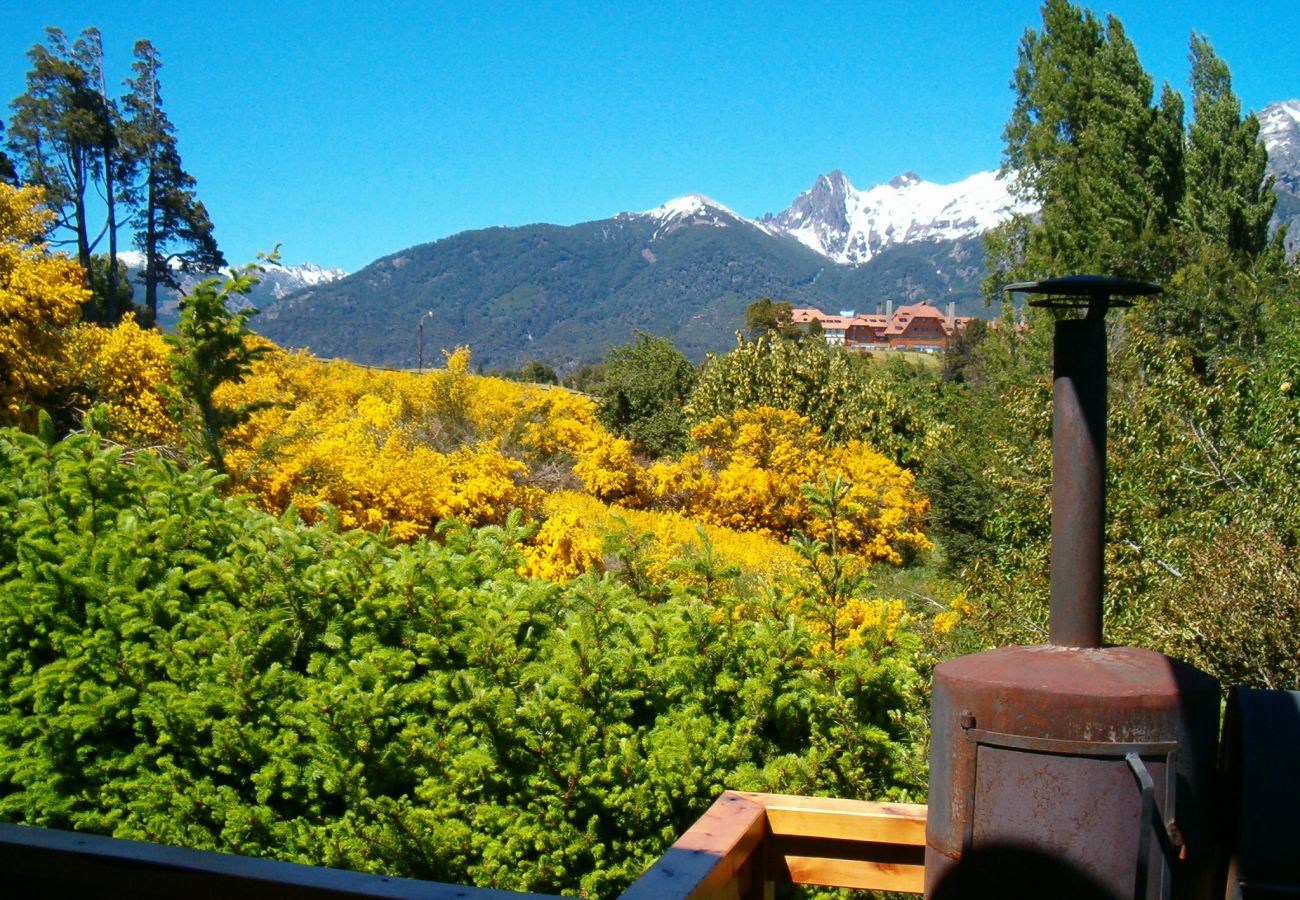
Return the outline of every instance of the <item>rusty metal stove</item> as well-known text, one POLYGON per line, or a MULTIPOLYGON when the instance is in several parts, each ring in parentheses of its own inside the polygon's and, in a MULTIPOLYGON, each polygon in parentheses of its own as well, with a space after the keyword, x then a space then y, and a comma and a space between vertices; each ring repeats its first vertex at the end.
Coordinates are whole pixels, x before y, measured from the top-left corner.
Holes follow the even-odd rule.
POLYGON ((1103 646, 1102 627, 1106 422, 1106 310, 1160 289, 1145 282, 1081 275, 1010 286, 1007 290, 1046 295, 1032 305, 1086 309, 1084 317, 1057 319, 1055 333, 1050 644, 1003 648, 947 661, 936 669, 933 687, 931 764, 926 859, 926 896, 935 900, 984 897, 1111 900, 1208 897, 1213 863, 1211 817, 1219 707, 1218 681, 1185 663, 1141 648, 1103 646))

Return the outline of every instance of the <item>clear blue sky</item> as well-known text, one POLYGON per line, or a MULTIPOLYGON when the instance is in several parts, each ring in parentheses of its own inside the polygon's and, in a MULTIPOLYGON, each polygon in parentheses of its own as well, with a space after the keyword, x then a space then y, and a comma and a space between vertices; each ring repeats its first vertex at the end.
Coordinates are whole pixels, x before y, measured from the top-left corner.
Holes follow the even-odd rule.
MULTIPOLYGON (((27 49, 53 24, 72 36, 87 24, 101 28, 112 82, 127 76, 134 39, 147 36, 162 54, 164 104, 177 129, 181 154, 215 222, 218 240, 233 263, 281 241, 284 259, 357 269, 381 255, 471 228, 545 221, 567 224, 650 207, 686 192, 702 192, 748 216, 781 210, 820 173, 839 167, 861 188, 908 170, 943 183, 998 165, 1018 38, 1041 21, 1037 2, 655 3, 346 2, 286 3, 6 0, 0 39, 0 98, 6 101, 23 91, 27 49)), ((1124 0, 1094 8, 1120 17, 1151 74, 1186 92, 1188 32, 1201 30, 1232 67, 1235 90, 1249 109, 1300 95, 1300 2, 1143 2, 1124 0)))

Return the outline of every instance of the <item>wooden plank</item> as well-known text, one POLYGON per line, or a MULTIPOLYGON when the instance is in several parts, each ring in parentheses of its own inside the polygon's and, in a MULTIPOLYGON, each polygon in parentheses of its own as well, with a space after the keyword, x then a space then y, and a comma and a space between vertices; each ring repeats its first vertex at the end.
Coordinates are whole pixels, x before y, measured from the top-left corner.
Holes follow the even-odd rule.
POLYGON ((818 857, 785 856, 784 862, 791 881, 795 883, 866 890, 881 890, 921 894, 924 888, 924 865, 892 865, 859 860, 829 859, 818 857))
POLYGON ((765 848, 766 876, 775 881, 864 889, 920 892, 923 888, 925 847, 914 845, 845 840, 793 835, 769 837, 765 848))
POLYGON ((867 842, 874 842, 924 846, 927 807, 923 805, 850 800, 841 798, 820 798, 786 795, 746 793, 745 796, 766 808, 770 832, 775 835, 787 835, 867 842))
POLYGON ((763 805, 740 793, 728 791, 723 793, 704 815, 681 836, 676 843, 620 896, 620 900, 715 900, 738 900, 763 891, 761 883, 755 883, 754 861, 766 834, 766 815, 763 805))

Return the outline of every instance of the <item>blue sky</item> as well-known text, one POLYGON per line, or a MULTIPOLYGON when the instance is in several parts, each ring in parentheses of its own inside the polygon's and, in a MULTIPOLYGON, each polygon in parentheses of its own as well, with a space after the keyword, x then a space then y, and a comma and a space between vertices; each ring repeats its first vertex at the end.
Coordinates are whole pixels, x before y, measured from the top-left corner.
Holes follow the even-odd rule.
MULTIPOLYGON (((285 259, 357 269, 381 255, 471 228, 545 221, 565 224, 651 207, 685 192, 702 192, 750 217, 782 209, 820 173, 841 168, 860 189, 910 169, 932 181, 949 182, 998 165, 1018 39, 1041 21, 1037 2, 675 3, 316 2, 78 2, 9 0, 0 32, 0 100, 22 92, 27 50, 51 24, 72 35, 88 24, 101 28, 112 82, 127 76, 134 39, 148 37, 162 55, 164 104, 177 129, 182 157, 215 221, 218 240, 233 263, 280 242, 285 259)), ((1300 2, 1123 2, 1093 5, 1120 17, 1152 76, 1186 92, 1188 32, 1203 31, 1232 68, 1236 92, 1249 109, 1300 95, 1300 2)))

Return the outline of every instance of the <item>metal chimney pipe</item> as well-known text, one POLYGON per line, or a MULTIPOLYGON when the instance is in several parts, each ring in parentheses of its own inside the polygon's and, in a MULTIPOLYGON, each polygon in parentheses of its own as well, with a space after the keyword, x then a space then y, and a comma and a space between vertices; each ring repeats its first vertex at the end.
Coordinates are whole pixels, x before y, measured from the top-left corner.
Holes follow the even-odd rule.
POLYGON ((1104 541, 1106 464, 1107 360, 1104 318, 1091 312, 1085 319, 1057 320, 1054 335, 1052 533, 1049 643, 1059 646, 1089 648, 1102 647, 1102 597, 1104 577, 1104 541))
POLYGON ((1042 299, 1030 301, 1030 305, 1059 309, 1087 307, 1084 318, 1056 320, 1054 336, 1052 530, 1049 643, 1058 647, 1102 648, 1102 602, 1104 579, 1107 383, 1106 311, 1112 306, 1131 306, 1128 297, 1159 292, 1159 287, 1145 282, 1089 275, 1074 276, 1010 285, 1006 291, 1048 295, 1042 299))

